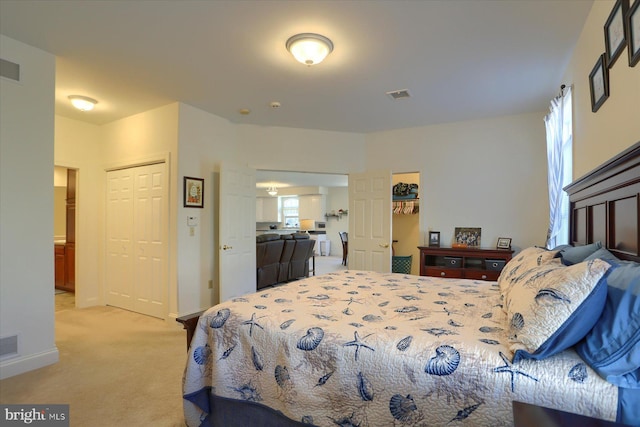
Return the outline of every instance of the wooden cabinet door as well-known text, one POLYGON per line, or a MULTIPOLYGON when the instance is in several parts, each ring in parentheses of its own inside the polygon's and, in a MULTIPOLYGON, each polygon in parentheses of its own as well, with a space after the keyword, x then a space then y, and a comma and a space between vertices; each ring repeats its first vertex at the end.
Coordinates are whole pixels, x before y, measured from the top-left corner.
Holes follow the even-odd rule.
POLYGON ((65 246, 65 284, 64 289, 71 292, 75 292, 75 243, 67 243, 65 246))
POLYGON ((64 245, 54 245, 54 268, 55 274, 54 285, 56 289, 64 289, 65 285, 65 249, 64 245))

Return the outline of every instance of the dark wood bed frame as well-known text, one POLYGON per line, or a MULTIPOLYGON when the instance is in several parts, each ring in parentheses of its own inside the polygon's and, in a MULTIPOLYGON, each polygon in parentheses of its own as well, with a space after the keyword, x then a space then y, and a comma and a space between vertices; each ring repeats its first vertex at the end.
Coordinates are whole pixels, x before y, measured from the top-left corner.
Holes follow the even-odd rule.
MULTIPOLYGON (((640 262, 640 141, 626 150, 564 188, 570 198, 570 243, 575 246, 585 245, 598 241, 618 258, 640 262)), ((177 318, 177 321, 182 324, 187 331, 187 349, 202 311, 177 318)))
POLYGON ((599 167, 564 188, 570 198, 570 243, 575 246, 590 244, 598 241, 619 259, 640 262, 640 141, 599 167))

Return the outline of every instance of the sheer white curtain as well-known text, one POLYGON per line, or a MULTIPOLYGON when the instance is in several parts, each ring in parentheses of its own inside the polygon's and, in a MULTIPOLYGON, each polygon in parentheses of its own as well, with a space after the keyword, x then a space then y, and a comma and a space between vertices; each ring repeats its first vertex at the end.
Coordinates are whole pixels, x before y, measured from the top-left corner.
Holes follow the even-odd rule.
POLYGON ((570 87, 564 87, 560 96, 553 99, 550 106, 550 113, 545 117, 548 163, 548 183, 550 214, 547 236, 546 247, 550 249, 562 244, 569 244, 569 202, 567 194, 563 191, 563 187, 569 184, 572 179, 572 92, 570 87))

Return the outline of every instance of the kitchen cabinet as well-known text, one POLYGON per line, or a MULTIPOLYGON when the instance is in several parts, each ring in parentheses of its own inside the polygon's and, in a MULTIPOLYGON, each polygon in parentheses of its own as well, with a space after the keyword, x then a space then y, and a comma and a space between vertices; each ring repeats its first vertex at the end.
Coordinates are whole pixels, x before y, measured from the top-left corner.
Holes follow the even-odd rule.
POLYGON ((278 217, 278 197, 256 197, 256 222, 279 222, 278 217))
POLYGON ((299 216, 300 220, 306 219, 310 219, 318 221, 324 221, 326 212, 326 195, 304 195, 299 197, 299 216))
POLYGON ((54 264, 55 278, 54 285, 56 289, 64 289, 65 285, 66 276, 65 275, 65 244, 54 244, 54 264))
POLYGON ((67 169, 67 185, 66 208, 66 235, 65 252, 64 256, 65 260, 65 285, 59 288, 75 293, 75 249, 76 235, 75 231, 76 225, 75 221, 76 211, 77 170, 71 169, 67 169))

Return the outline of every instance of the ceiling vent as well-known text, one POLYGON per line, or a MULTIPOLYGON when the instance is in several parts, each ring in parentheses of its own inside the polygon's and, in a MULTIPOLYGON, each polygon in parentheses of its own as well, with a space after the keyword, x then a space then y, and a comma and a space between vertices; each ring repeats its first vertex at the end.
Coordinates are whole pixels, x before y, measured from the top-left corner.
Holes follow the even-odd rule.
POLYGON ((402 90, 398 90, 386 92, 387 95, 393 99, 396 100, 404 98, 409 98, 410 96, 408 89, 404 89, 402 90))

